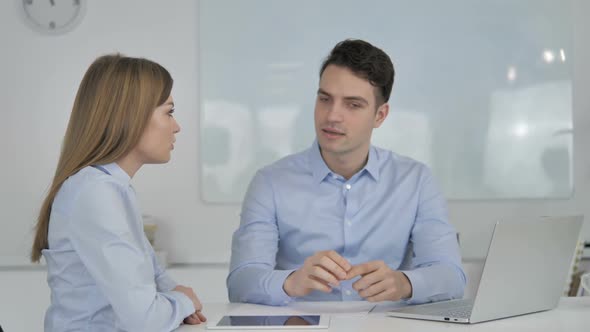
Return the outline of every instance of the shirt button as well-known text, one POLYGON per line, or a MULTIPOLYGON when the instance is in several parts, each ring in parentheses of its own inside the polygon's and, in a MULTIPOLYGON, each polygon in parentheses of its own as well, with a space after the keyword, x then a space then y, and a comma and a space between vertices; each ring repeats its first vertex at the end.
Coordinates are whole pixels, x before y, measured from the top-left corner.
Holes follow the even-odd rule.
POLYGON ((349 290, 345 290, 345 295, 347 296, 349 296, 353 293, 349 290))
POLYGON ((352 222, 351 221, 347 219, 346 221, 345 219, 345 223, 349 226, 353 225, 352 224, 352 222))
POLYGON ((346 184, 345 187, 348 191, 349 190, 351 189, 351 185, 350 184, 346 184))

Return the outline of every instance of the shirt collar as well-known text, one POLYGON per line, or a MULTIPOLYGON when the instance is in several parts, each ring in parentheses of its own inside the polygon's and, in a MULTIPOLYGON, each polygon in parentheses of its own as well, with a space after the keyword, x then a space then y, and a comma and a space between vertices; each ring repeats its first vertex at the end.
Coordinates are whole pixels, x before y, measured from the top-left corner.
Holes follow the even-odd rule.
POLYGON ((99 165, 109 172, 113 177, 122 182, 126 184, 129 184, 131 179, 129 175, 115 162, 107 164, 101 165, 99 165))
POLYGON ((317 140, 314 141, 308 153, 309 157, 309 163, 312 171, 313 177, 315 183, 321 183, 332 171, 328 167, 323 159, 321 155, 320 149, 317 140))
POLYGON ((377 149, 373 146, 371 145, 369 149, 368 161, 367 162, 364 168, 376 182, 377 180, 378 182, 380 173, 379 172, 379 158, 377 149))
MULTIPOLYGON (((326 164, 321 154, 318 142, 316 139, 309 150, 308 157, 309 155, 309 162, 313 176, 314 182, 319 183, 323 181, 329 174, 333 173, 326 164)), ((364 167, 359 173, 366 170, 369 174, 375 181, 379 181, 379 157, 377 151, 375 147, 371 145, 369 149, 368 161, 364 167)))

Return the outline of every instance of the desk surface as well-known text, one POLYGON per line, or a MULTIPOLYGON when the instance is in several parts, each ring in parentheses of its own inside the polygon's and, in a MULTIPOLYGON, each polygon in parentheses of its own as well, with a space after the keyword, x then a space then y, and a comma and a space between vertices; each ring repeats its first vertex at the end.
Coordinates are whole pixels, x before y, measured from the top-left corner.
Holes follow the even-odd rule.
MULTIPOLYGON (((517 331, 551 331, 586 332, 590 330, 590 297, 571 297, 561 299, 557 308, 548 311, 493 321, 470 325, 396 318, 386 316, 386 311, 400 305, 393 303, 376 305, 365 302, 306 302, 294 303, 285 307, 271 307, 258 305, 235 303, 204 303, 204 312, 209 320, 217 319, 226 314, 240 315, 271 314, 284 314, 288 315, 315 314, 322 313, 331 315, 330 329, 316 331, 337 331, 341 332, 356 331, 427 331, 453 330, 464 331, 500 331, 504 332, 517 331)), ((176 331, 208 331, 204 325, 191 326, 183 325, 176 331)), ((267 332, 272 330, 263 330, 267 332)))

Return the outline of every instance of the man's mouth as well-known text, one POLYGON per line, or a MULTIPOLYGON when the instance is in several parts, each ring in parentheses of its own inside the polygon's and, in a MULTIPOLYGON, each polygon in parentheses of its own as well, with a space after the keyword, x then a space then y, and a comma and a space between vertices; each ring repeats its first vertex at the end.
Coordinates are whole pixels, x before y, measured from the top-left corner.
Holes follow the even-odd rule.
POLYGON ((343 136, 346 134, 343 132, 335 129, 329 128, 323 128, 322 131, 327 134, 330 135, 339 136, 343 136))

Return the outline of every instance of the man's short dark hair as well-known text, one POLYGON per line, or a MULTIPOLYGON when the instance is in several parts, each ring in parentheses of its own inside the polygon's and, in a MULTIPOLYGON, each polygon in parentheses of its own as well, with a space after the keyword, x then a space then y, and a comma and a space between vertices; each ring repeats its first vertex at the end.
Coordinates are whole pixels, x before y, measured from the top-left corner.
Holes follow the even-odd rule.
POLYGON ((377 98, 384 103, 388 101, 390 96, 394 80, 395 73, 393 64, 389 56, 382 50, 365 41, 356 39, 348 39, 338 43, 332 50, 321 66, 320 73, 320 78, 328 65, 334 65, 346 67, 358 76, 369 81, 379 92, 377 98))

